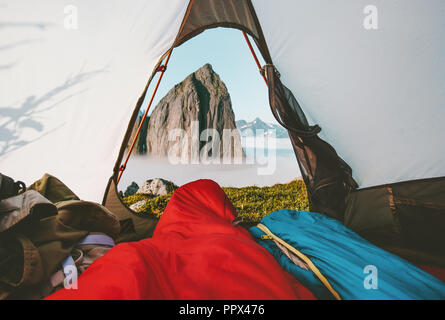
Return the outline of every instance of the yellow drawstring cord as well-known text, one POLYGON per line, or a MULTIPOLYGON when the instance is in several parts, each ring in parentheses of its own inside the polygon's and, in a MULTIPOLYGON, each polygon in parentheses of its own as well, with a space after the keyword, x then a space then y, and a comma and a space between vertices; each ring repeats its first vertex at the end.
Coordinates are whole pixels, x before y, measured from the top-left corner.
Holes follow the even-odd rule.
POLYGON ((267 235, 262 237, 262 239, 272 239, 278 242, 300 258, 308 265, 311 270, 320 280, 333 295, 337 300, 341 300, 340 296, 333 288, 327 279, 323 276, 319 270, 306 255, 296 249, 272 233, 266 226, 262 224, 258 224, 257 227, 267 235))

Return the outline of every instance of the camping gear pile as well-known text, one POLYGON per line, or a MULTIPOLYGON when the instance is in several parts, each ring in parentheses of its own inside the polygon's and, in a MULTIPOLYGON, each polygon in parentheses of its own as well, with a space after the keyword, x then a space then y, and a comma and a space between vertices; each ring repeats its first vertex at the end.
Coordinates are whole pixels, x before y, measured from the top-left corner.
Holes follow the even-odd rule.
POLYGON ((24 186, 22 182, 16 183, 9 177, 1 175, 1 191, 0 212, 0 299, 41 299, 63 287, 67 273, 76 272, 78 277, 94 261, 105 254, 114 244, 113 238, 119 233, 119 223, 116 217, 106 208, 98 204, 81 200, 61 182, 55 177, 46 174, 26 189, 17 189, 17 185, 24 186), (76 270, 66 267, 73 266, 76 270))
MULTIPOLYGON (((174 59, 174 48, 210 28, 221 27, 238 29, 249 47, 267 85, 271 110, 277 121, 288 131, 301 173, 307 188, 311 211, 335 219, 370 242, 417 265, 445 268, 445 155, 443 151, 445 111, 445 32, 445 13, 442 0, 382 1, 370 11, 382 13, 378 28, 366 28, 368 2, 364 0, 337 1, 305 0, 169 0, 135 0, 130 3, 80 0, 68 7, 56 0, 39 0, 39 10, 30 10, 30 2, 5 0, 0 14, 2 39, 7 39, 1 45, 0 88, 5 91, 0 96, 0 169, 5 173, 29 183, 38 179, 42 172, 51 172, 74 190, 82 199, 102 203, 103 207, 87 203, 88 210, 72 216, 69 211, 78 209, 77 203, 58 204, 67 201, 81 201, 76 197, 54 198, 41 192, 57 209, 34 193, 18 195, 30 210, 17 211, 17 217, 36 217, 37 221, 66 227, 65 214, 75 231, 65 247, 67 255, 90 230, 106 233, 103 227, 92 230, 79 217, 89 218, 97 210, 110 219, 109 210, 119 219, 115 242, 125 242, 145 239, 162 232, 155 228, 158 221, 152 217, 139 215, 123 205, 118 194, 118 182, 125 170, 131 147, 132 131, 146 96, 153 98, 170 59, 174 59), (253 40, 265 63, 262 67, 249 39, 253 40)), ((1 241, 2 250, 13 250, 32 242, 34 247, 51 240, 24 229, 25 239, 14 231, 33 219, 12 218, 3 233, 15 241, 1 241)), ((144 242, 122 246, 157 254, 149 239, 144 242)), ((23 282, 16 273, 1 283, 2 288, 19 287, 23 282)), ((269 260, 270 273, 265 281, 267 287, 273 274, 279 282, 284 279, 269 260)), ((284 291, 272 291, 274 296, 297 296, 288 286, 284 291)), ((38 273, 49 276, 45 263, 37 261, 38 273)), ((163 289, 159 293, 168 297, 182 296, 180 292, 165 293, 163 289)), ((107 254, 111 260, 119 258, 119 249, 116 254, 107 254)), ((407 267, 420 277, 429 280, 417 270, 407 267)), ((285 234, 297 233, 296 228, 287 230, 285 234)), ((18 192, 24 184, 14 184, 18 192)), ((82 279, 89 279, 89 268, 82 279)), ((59 256, 54 266, 64 260, 59 256)), ((154 269, 156 277, 163 271, 154 269)), ((10 276, 2 271, 1 278, 10 276)), ((294 260, 302 266, 308 263, 294 260)))
POLYGON ((156 227, 153 237, 135 242, 119 244, 105 256, 98 260, 79 278, 78 290, 61 289, 48 299, 232 299, 314 299, 313 294, 282 268, 268 251, 257 244, 246 229, 232 224, 236 216, 235 209, 221 188, 212 180, 199 180, 182 186, 175 191, 156 227))
POLYGON ((445 299, 445 283, 408 262, 371 244, 336 220, 316 213, 281 210, 268 215, 256 226, 249 229, 250 233, 237 222, 235 209, 223 190, 212 180, 199 180, 182 186, 175 191, 151 238, 119 245, 90 267, 79 280, 78 290, 61 289, 48 299, 259 299, 445 299), (371 264, 377 271, 376 278, 367 285, 364 271, 371 264), (287 244, 292 245, 291 250, 286 249, 287 244), (292 257, 295 251, 298 256, 292 257))

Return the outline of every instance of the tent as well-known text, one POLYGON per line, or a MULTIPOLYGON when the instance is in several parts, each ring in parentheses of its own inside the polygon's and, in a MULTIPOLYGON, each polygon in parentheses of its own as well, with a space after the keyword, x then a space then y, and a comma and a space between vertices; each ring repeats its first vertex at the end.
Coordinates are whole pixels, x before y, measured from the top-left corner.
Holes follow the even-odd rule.
POLYGON ((209 28, 221 27, 236 28, 248 34, 254 41, 266 62, 263 70, 268 82, 271 110, 282 125, 288 129, 309 196, 312 210, 334 217, 375 243, 409 259, 444 263, 445 189, 445 159, 442 124, 445 119, 445 32, 445 4, 440 0, 374 1, 374 11, 378 9, 378 28, 365 28, 364 22, 369 14, 368 2, 363 0, 308 1, 223 0, 136 0, 129 3, 123 1, 43 0, 38 2, 5 0, 0 5, 0 165, 2 172, 30 183, 48 171, 69 185, 82 199, 100 201, 120 217, 123 231, 122 240, 135 240, 151 234, 156 222, 129 211, 118 198, 116 184, 125 150, 145 94, 155 86, 156 80, 163 72, 163 63, 175 47, 209 28))

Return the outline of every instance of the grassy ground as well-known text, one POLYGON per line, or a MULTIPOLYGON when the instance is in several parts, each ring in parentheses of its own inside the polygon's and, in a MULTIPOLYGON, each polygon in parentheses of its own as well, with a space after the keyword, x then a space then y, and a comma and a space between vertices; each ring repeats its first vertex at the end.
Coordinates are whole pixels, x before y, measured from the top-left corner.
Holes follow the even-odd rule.
MULTIPOLYGON (((269 187, 260 187, 252 186, 239 188, 223 187, 223 189, 238 211, 238 215, 249 220, 256 221, 276 210, 287 208, 297 210, 308 210, 308 202, 305 185, 302 180, 295 180, 285 184, 279 184, 269 187)), ((128 206, 141 202, 137 211, 144 214, 151 214, 160 217, 162 214, 171 196, 172 195, 154 197, 146 194, 137 194, 123 198, 123 202, 128 206)))

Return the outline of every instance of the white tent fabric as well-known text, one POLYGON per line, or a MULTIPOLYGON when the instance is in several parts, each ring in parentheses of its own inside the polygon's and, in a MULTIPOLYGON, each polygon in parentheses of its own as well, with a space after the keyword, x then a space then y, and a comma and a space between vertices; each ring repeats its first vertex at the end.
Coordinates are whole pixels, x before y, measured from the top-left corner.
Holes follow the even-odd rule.
POLYGON ((445 176, 444 128, 445 118, 445 0, 410 0, 398 1, 376 0, 371 2, 366 0, 317 0, 279 1, 257 0, 253 2, 274 63, 281 74, 281 81, 291 89, 308 117, 322 128, 321 137, 330 143, 353 170, 353 175, 360 187, 365 187, 415 179, 445 176), (378 9, 378 30, 367 30, 362 26, 366 15, 363 10, 371 3, 378 9))
MULTIPOLYGON (((45 0, 35 1, 1 0, 0 5, 0 171, 30 184, 46 171, 57 176, 85 200, 101 201, 133 109, 156 63, 172 44, 181 24, 188 2, 183 0, 135 0, 131 1, 45 0), (71 4, 77 9, 78 29, 72 29, 72 9, 71 4)), ((291 89, 311 121, 322 126, 322 137, 334 146, 339 154, 352 168, 355 179, 363 187, 413 179, 445 176, 445 154, 442 150, 445 134, 442 128, 445 117, 445 2, 440 0, 373 1, 379 12, 379 30, 363 29, 364 9, 368 2, 363 0, 298 0, 286 1, 254 0, 254 5, 274 62, 281 73, 283 83, 291 89)))
POLYGON ((171 46, 176 36, 187 7, 187 0, 155 0, 111 1, 107 0, 95 1, 84 0, 66 1, 55 0, 25 1, 0 1, 0 172, 30 184, 47 172, 63 180, 81 199, 101 201, 134 107, 159 59, 171 46), (78 29, 66 29, 75 26, 76 16, 70 5, 74 5, 77 10, 78 29))

